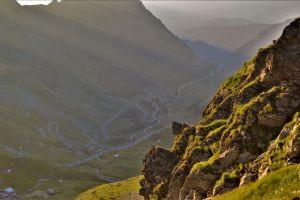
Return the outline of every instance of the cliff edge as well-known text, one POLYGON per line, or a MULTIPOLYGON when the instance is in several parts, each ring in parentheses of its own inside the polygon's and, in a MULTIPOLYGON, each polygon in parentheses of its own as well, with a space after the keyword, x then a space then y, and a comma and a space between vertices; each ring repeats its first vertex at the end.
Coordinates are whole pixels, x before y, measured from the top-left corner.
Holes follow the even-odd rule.
POLYGON ((173 132, 176 136, 173 147, 168 150, 157 147, 152 148, 146 155, 143 161, 143 172, 144 178, 141 182, 140 194, 146 199, 191 200, 199 200, 216 196, 241 186, 246 185, 286 166, 300 163, 300 54, 300 17, 285 28, 281 37, 268 47, 261 49, 253 59, 245 63, 240 70, 231 77, 222 85, 204 111, 203 118, 198 124, 191 126, 175 122, 172 125, 173 132))

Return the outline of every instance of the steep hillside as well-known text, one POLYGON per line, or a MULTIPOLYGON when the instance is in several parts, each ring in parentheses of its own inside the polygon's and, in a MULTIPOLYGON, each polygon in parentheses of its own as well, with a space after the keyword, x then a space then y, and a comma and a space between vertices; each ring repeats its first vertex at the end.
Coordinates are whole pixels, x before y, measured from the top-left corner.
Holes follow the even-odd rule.
MULTIPOLYGON (((197 124, 193 126, 173 122, 172 129, 175 136, 175 140, 172 148, 168 150, 158 147, 151 148, 143 161, 143 174, 145 178, 141 181, 141 187, 140 194, 147 199, 167 199, 171 200, 184 199, 199 200, 219 195, 235 188, 243 186, 260 179, 261 181, 242 189, 224 196, 224 199, 247 199, 244 195, 253 195, 253 199, 267 199, 267 194, 262 193, 279 188, 278 178, 283 182, 289 181, 289 194, 280 191, 272 197, 281 199, 300 196, 297 192, 300 188, 298 177, 291 169, 298 170, 297 166, 300 162, 299 124, 300 98, 300 17, 285 28, 281 37, 271 45, 259 51, 253 59, 245 63, 242 68, 222 85, 203 113, 203 119, 197 124), (268 183, 275 185, 265 185, 258 195, 253 190, 261 188, 260 184, 268 183), (290 164, 291 168, 282 168, 290 164), (271 175, 263 179, 267 174, 271 175)), ((285 186, 280 189, 288 188, 285 186)))
POLYGON ((178 90, 183 85, 210 73, 212 65, 199 63, 191 50, 172 34, 154 17, 143 6, 140 1, 72 1, 66 0, 46 6, 22 7, 13 0, 0 2, 0 95, 0 152, 6 156, 1 159, 0 188, 13 187, 18 195, 39 199, 43 197, 66 199, 88 187, 101 183, 125 178, 138 174, 141 161, 132 159, 121 154, 141 143, 145 144, 141 148, 158 143, 164 136, 153 141, 147 140, 165 128, 177 114, 171 110, 180 98, 178 90), (55 195, 48 195, 47 189, 55 190, 55 195), (112 171, 117 166, 121 169, 112 171), (35 171, 40 168, 41 173, 35 171))

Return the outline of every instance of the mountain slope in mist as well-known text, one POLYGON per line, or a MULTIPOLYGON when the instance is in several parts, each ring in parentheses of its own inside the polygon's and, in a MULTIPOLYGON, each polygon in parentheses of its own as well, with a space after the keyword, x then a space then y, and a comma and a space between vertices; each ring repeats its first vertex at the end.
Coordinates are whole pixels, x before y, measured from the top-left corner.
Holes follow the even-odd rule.
POLYGON ((283 30, 288 24, 292 22, 292 19, 287 19, 289 20, 283 21, 284 22, 274 24, 268 27, 255 36, 249 41, 244 44, 237 49, 236 52, 237 52, 244 55, 251 56, 255 55, 256 50, 265 46, 272 43, 272 40, 278 39, 280 35, 281 35, 283 30))
POLYGON ((210 45, 218 47, 221 49, 229 51, 233 51, 239 47, 247 41, 251 40, 252 38, 270 25, 268 24, 261 24, 240 18, 226 18, 222 19, 216 18, 218 19, 213 19, 206 21, 208 22, 200 26, 188 29, 181 32, 180 36, 186 39, 193 41, 204 41, 210 45))
POLYGON ((97 158, 109 153, 127 149, 144 141, 165 127, 175 113, 169 113, 178 94, 177 88, 186 83, 205 76, 209 73, 211 65, 200 64, 189 48, 173 35, 137 1, 89 1, 85 2, 65 0, 59 4, 55 3, 46 6, 22 7, 13 1, 1 1, 0 6, 0 50, 0 149, 2 156, 2 172, 11 169, 12 173, 0 175, 3 187, 13 186, 20 195, 49 195, 43 191, 55 186, 56 193, 69 196, 100 181, 109 181, 129 176, 136 172, 131 170, 136 163, 128 165, 123 163, 117 155, 102 160, 97 158), (121 173, 111 171, 111 166, 106 166, 106 162, 118 163, 124 167, 121 173), (56 184, 60 179, 64 184, 56 184), (37 194, 36 189, 43 192, 37 194), (62 188, 69 188, 68 192, 62 188))

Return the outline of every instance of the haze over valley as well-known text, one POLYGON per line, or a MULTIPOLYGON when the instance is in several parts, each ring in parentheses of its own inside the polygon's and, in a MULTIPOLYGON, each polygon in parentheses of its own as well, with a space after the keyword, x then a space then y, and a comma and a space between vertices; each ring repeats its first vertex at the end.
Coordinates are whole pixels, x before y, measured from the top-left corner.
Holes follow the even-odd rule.
POLYGON ((21 6, 14 0, 0 1, 0 100, 0 188, 13 187, 19 199, 69 199, 90 187, 139 175, 145 152, 152 146, 158 145, 169 148, 173 138, 170 128, 172 121, 180 121, 192 124, 198 121, 202 112, 221 82, 229 76, 247 59, 254 55, 257 49, 270 43, 280 35, 284 27, 290 23, 300 5, 290 3, 282 10, 289 11, 289 16, 268 15, 268 19, 257 21, 252 17, 228 16, 225 11, 213 16, 202 13, 208 18, 201 18, 201 14, 191 13, 158 5, 166 2, 136 1, 80 1, 64 0, 59 3, 55 1, 48 6, 21 6))
MULTIPOLYGON (((139 151, 139 156, 129 161, 128 157, 118 152, 135 146, 145 141, 142 147, 146 148, 150 145, 165 142, 162 137, 146 142, 148 138, 169 126, 173 119, 178 117, 173 108, 181 98, 182 91, 186 84, 208 76, 215 68, 211 63, 199 61, 192 51, 170 32, 138 1, 126 2, 96 2, 91 1, 83 2, 65 1, 44 6, 20 7, 15 0, 0 2, 0 25, 6 28, 1 30, 1 77, 0 81, 1 137, 1 153, 5 164, 1 165, 1 171, 12 170, 10 174, 4 174, 1 179, 5 187, 11 186, 24 196, 36 196, 34 187, 43 178, 42 187, 54 188, 58 195, 64 195, 73 191, 64 191, 63 187, 76 188, 82 186, 86 188, 93 184, 125 178, 139 173, 140 165, 139 157, 143 156, 143 150, 139 151), (64 184, 56 184, 61 179, 64 184)), ((208 101, 209 95, 205 95, 204 102, 208 101)))
POLYGON ((169 1, 144 1, 145 6, 156 16, 161 19, 165 26, 183 40, 187 45, 191 47, 201 60, 206 60, 224 69, 229 70, 236 69, 246 60, 255 55, 257 49, 264 47, 280 36, 284 27, 288 25, 293 19, 299 15, 300 5, 298 1, 169 1))

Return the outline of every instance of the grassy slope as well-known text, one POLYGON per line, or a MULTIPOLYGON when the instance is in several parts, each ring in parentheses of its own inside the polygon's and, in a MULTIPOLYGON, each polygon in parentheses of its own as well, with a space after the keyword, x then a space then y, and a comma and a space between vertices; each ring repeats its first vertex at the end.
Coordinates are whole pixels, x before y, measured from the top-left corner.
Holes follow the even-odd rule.
POLYGON ((245 186, 238 189, 233 190, 220 196, 214 199, 219 200, 261 200, 276 200, 291 199, 295 197, 300 197, 300 184, 299 186, 300 178, 300 165, 293 165, 291 166, 285 167, 268 175, 260 180, 245 186))
POLYGON ((80 194, 77 198, 77 200, 106 200, 110 199, 121 200, 138 200, 142 199, 142 197, 138 195, 139 187, 140 189, 139 181, 140 181, 142 177, 138 176, 139 177, 134 177, 126 180, 114 183, 101 185, 95 188, 91 189, 84 193, 80 194))
POLYGON ((1 179, 0 188, 12 187, 17 190, 21 197, 26 197, 26 199, 40 199, 40 195, 34 196, 35 193, 46 194, 45 190, 46 191, 50 188, 55 191, 56 195, 53 196, 49 196, 49 199, 67 199, 80 191, 83 191, 102 182, 98 180, 84 170, 66 169, 60 167, 55 165, 50 164, 46 162, 39 160, 13 156, 10 154, 4 152, 0 152, 1 163, 0 168, 0 181, 1 179), (6 172, 9 168, 12 172, 6 172))
MULTIPOLYGON (((137 122, 142 112, 133 106, 108 127, 111 136, 107 142, 102 136, 102 125, 113 115, 121 110, 132 97, 132 104, 144 103, 139 96, 135 98, 136 93, 142 93, 146 87, 169 87, 176 88, 187 81, 191 81, 198 73, 190 73, 189 67, 200 72, 202 68, 193 68, 194 57, 189 50, 175 37, 137 1, 127 2, 108 2, 98 1, 83 2, 65 1, 45 7, 19 7, 15 0, 0 2, 0 26, 7 27, 1 30, 0 49, 0 156, 0 188, 12 186, 21 195, 28 195, 28 190, 38 185, 34 190, 43 191, 52 188, 58 193, 50 198, 67 199, 89 188, 106 182, 96 176, 96 169, 100 170, 101 175, 124 179, 139 174, 141 159, 145 151, 152 145, 157 145, 157 140, 170 141, 172 139, 163 139, 171 135, 163 135, 157 138, 154 137, 128 150, 110 153, 83 166, 71 169, 72 173, 64 165, 86 156, 103 146, 109 145, 113 146, 128 140, 132 134, 144 128, 145 124, 137 122), (12 169, 12 173, 7 175, 3 172, 8 169, 12 169), (120 153, 120 158, 113 158, 114 153, 120 153), (51 179, 39 184, 38 179, 51 179), (61 178, 64 184, 57 184, 61 178), (124 174, 124 167, 128 171, 124 174), (113 127, 119 127, 116 131, 113 127)), ((142 108, 147 112, 153 109, 153 105, 149 103, 142 108)))

